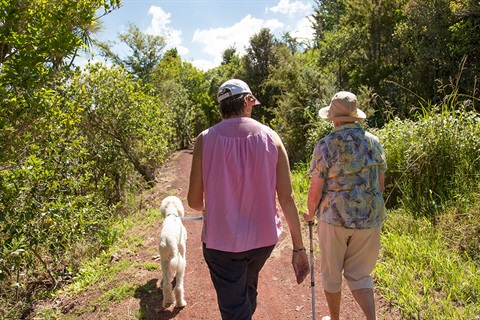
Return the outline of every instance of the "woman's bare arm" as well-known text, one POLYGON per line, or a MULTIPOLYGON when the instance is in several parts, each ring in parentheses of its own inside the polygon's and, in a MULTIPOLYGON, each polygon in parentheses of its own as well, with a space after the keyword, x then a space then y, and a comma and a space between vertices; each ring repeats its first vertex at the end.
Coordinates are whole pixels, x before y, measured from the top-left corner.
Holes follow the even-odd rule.
POLYGON ((308 193, 308 199, 307 203, 308 207, 308 212, 305 213, 304 216, 305 221, 310 222, 308 221, 313 221, 315 217, 315 213, 319 205, 322 195, 324 183, 324 179, 314 176, 313 175, 308 193))
POLYGON ((293 248, 302 251, 294 251, 292 257, 292 263, 296 277, 297 283, 301 283, 310 272, 308 260, 303 243, 300 221, 297 207, 294 198, 289 165, 288 156, 280 138, 276 134, 275 139, 278 152, 277 173, 277 184, 276 186, 278 199, 290 231, 293 245, 293 248))
POLYGON ((202 133, 197 137, 193 152, 189 186, 187 197, 188 206, 195 210, 200 211, 204 210, 204 191, 203 186, 202 163, 202 133))

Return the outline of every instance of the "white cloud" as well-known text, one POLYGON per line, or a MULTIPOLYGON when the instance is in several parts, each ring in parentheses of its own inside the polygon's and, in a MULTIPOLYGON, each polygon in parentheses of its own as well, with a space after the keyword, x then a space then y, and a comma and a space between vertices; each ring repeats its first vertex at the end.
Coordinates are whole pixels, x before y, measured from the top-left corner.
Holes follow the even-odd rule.
POLYGON ((94 52, 89 50, 90 51, 82 51, 78 52, 78 56, 74 58, 74 65, 80 67, 81 69, 85 69, 85 67, 89 64, 93 64, 100 63, 108 67, 112 67, 113 63, 109 60, 108 59, 95 54, 94 52))
POLYGON ((268 8, 268 10, 275 13, 279 13, 284 14, 289 16, 293 16, 297 14, 305 13, 310 12, 312 8, 311 4, 307 3, 303 3, 302 1, 297 0, 290 3, 290 0, 280 0, 278 4, 276 6, 268 8))
POLYGON ((198 59, 196 60, 189 61, 193 64, 192 65, 201 70, 206 71, 214 68, 218 66, 218 64, 214 64, 214 62, 212 61, 198 59))
POLYGON ((308 17, 306 17, 298 21, 298 22, 294 31, 292 32, 292 36, 300 40, 301 41, 305 41, 309 42, 309 41, 314 39, 314 29, 312 28, 312 24, 308 17))
POLYGON ((232 46, 237 49, 237 53, 241 55, 245 53, 245 47, 247 47, 251 36, 259 32, 263 28, 268 28, 273 34, 275 30, 285 27, 283 23, 275 19, 265 20, 255 18, 250 15, 248 15, 239 22, 229 27, 218 28, 205 30, 197 30, 194 32, 192 42, 197 43, 203 46, 203 52, 215 58, 214 59, 213 64, 218 66, 220 64, 224 50, 232 46))
POLYGON ((177 48, 179 54, 184 55, 189 52, 188 48, 181 45, 183 41, 182 36, 182 31, 169 27, 171 14, 164 11, 161 7, 155 6, 151 6, 148 12, 148 14, 152 16, 152 20, 150 26, 147 28, 146 33, 147 34, 155 35, 164 37, 166 41, 166 49, 177 48))

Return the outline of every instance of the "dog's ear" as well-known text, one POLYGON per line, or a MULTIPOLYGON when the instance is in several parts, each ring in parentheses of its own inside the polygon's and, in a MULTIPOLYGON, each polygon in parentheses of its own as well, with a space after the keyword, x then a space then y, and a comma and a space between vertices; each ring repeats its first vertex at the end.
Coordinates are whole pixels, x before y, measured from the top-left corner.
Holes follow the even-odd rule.
POLYGON ((184 207, 182 201, 177 197, 175 200, 175 206, 178 212, 178 215, 183 217, 184 215, 184 207))
POLYGON ((167 204, 165 199, 163 199, 161 203, 160 210, 161 213, 163 218, 167 217, 166 216, 166 208, 167 204))
POLYGON ((178 210, 179 216, 184 217, 184 210, 183 206, 179 207, 178 210))

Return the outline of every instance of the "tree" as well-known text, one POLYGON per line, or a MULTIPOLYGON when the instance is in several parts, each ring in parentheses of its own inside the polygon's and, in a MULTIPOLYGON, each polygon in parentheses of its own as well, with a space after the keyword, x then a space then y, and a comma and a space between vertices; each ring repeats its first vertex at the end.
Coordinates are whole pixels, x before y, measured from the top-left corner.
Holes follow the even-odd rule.
POLYGON ((278 62, 278 68, 272 69, 267 85, 278 88, 280 93, 277 98, 277 106, 274 111, 275 117, 272 124, 283 140, 292 166, 296 163, 308 161, 318 136, 317 132, 318 124, 317 114, 319 106, 327 105, 334 91, 333 82, 330 76, 321 74, 316 65, 316 55, 314 49, 291 54, 290 47, 286 44, 279 44, 274 51, 278 62))
POLYGON ((345 0, 314 0, 316 6, 314 10, 314 14, 312 15, 313 23, 313 27, 315 31, 315 38, 317 43, 323 41, 325 36, 325 33, 334 31, 339 26, 340 22, 340 18, 345 12, 345 0))
POLYGON ((404 66, 408 72, 407 77, 403 83, 406 87, 428 100, 435 101, 438 90, 436 87, 438 79, 444 79, 452 74, 449 65, 451 62, 449 58, 451 50, 449 46, 451 36, 449 29, 453 17, 450 8, 450 0, 428 1, 418 0, 416 1, 411 1, 406 5, 403 13, 405 18, 397 29, 396 35, 403 44, 409 50, 407 53, 407 65, 404 66))
MULTIPOLYGON (((352 38, 347 59, 347 87, 359 93, 363 87, 374 88, 377 95, 391 97, 395 96, 391 84, 384 81, 391 78, 397 72, 403 72, 400 63, 404 44, 395 40, 394 35, 397 24, 402 18, 401 13, 404 4, 403 0, 368 1, 351 0, 347 2, 347 9, 342 19, 342 30, 351 34, 352 38)), ((401 101, 394 99, 393 107, 399 112, 403 113, 406 108, 402 108, 401 101)), ((374 123, 382 123, 381 119, 382 115, 378 112, 374 114, 379 118, 374 123)))
POLYGON ((74 2, 63 0, 42 1, 38 0, 27 1, 15 0, 1 1, 0 8, 0 54, 0 95, 2 102, 0 109, 0 152, 17 150, 21 153, 22 148, 17 143, 21 143, 23 135, 33 129, 36 120, 40 119, 48 106, 44 104, 44 98, 53 94, 55 79, 66 59, 75 55, 77 49, 84 45, 80 35, 93 24, 96 12, 102 8, 109 10, 119 5, 119 0, 102 1, 98 0, 84 0, 74 2))
POLYGON ((277 62, 274 53, 274 49, 277 43, 273 35, 268 28, 264 28, 250 38, 249 46, 246 50, 246 54, 242 58, 244 73, 243 80, 247 82, 257 98, 262 104, 253 116, 258 119, 265 119, 261 121, 267 123, 274 117, 271 111, 275 106, 275 96, 278 95, 278 90, 274 87, 269 87, 266 83, 269 77, 271 69, 277 67, 277 62))
POLYGON ((194 67, 191 63, 183 61, 175 49, 169 49, 165 54, 160 62, 153 72, 149 85, 152 87, 154 95, 159 98, 166 107, 170 108, 175 118, 175 127, 177 140, 174 142, 182 148, 188 147, 192 142, 194 138, 199 133, 208 126, 209 113, 212 102, 212 97, 209 93, 209 83, 206 79, 205 74, 194 67))
MULTIPOLYGON (((172 109, 166 107, 157 97, 144 93, 142 81, 134 81, 132 75, 126 73, 122 67, 110 68, 97 64, 97 65, 88 66, 85 73, 75 79, 74 86, 80 90, 78 100, 85 111, 82 132, 88 139, 90 152, 98 159, 109 159, 106 165, 111 167, 111 170, 123 170, 125 160, 132 165, 148 184, 154 185, 156 181, 154 169, 177 147, 174 136, 176 124, 173 115, 172 109)), ((120 172, 114 174, 121 177, 129 177, 126 173, 120 172)), ((124 186, 120 184, 117 190, 122 190, 124 186)))
POLYGON ((300 41, 295 37, 292 36, 289 32, 285 32, 282 36, 281 38, 281 42, 286 44, 290 50, 290 52, 292 55, 300 51, 301 51, 302 47, 305 43, 304 43, 300 41))
POLYGON ((232 62, 234 58, 235 59, 238 58, 237 52, 235 47, 234 46, 228 47, 230 48, 225 49, 222 55, 222 60, 221 65, 226 65, 232 62))
POLYGON ((0 297, 15 301, 13 318, 19 318, 39 283, 55 287, 58 280, 66 276, 67 268, 76 263, 74 251, 80 246, 82 237, 88 238, 94 247, 98 244, 95 232, 108 225, 111 209, 95 185, 90 184, 89 178, 92 167, 90 162, 86 161, 87 155, 77 126, 81 118, 77 106, 66 99, 66 94, 62 84, 71 80, 71 60, 75 57, 77 50, 85 45, 82 37, 95 21, 97 12, 108 11, 120 5, 120 0, 82 0, 73 2, 65 0, 42 1, 0 0, 0 197, 0 279, 2 283, 0 297))
POLYGON ((150 74, 157 66, 162 59, 163 52, 165 48, 166 44, 164 37, 147 34, 142 33, 137 26, 129 23, 128 30, 124 33, 119 34, 119 39, 128 46, 130 50, 130 54, 125 57, 121 57, 112 50, 112 46, 116 44, 115 42, 103 43, 98 46, 102 55, 111 60, 116 64, 123 66, 126 70, 137 78, 145 81, 149 80, 150 74))
MULTIPOLYGON (((451 67, 457 67, 456 71, 458 76, 455 79, 455 85, 460 93, 464 94, 468 100, 473 101, 472 97, 478 96, 478 83, 480 71, 480 59, 475 58, 480 56, 480 46, 477 44, 480 43, 480 2, 471 0, 465 0, 459 2, 452 10, 454 16, 454 20, 449 29, 451 32, 452 62, 451 67), (459 61, 463 61, 465 59, 463 66, 459 61)), ((473 102, 471 106, 480 112, 480 104, 473 102)))

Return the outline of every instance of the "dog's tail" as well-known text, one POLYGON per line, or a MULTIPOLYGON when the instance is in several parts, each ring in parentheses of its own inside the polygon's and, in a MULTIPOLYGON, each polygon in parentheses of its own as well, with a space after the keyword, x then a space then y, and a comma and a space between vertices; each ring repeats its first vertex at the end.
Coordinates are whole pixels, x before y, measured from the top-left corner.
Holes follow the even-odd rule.
POLYGON ((173 259, 171 261, 171 267, 176 271, 184 270, 186 262, 184 258, 183 257, 179 255, 175 255, 173 259))

